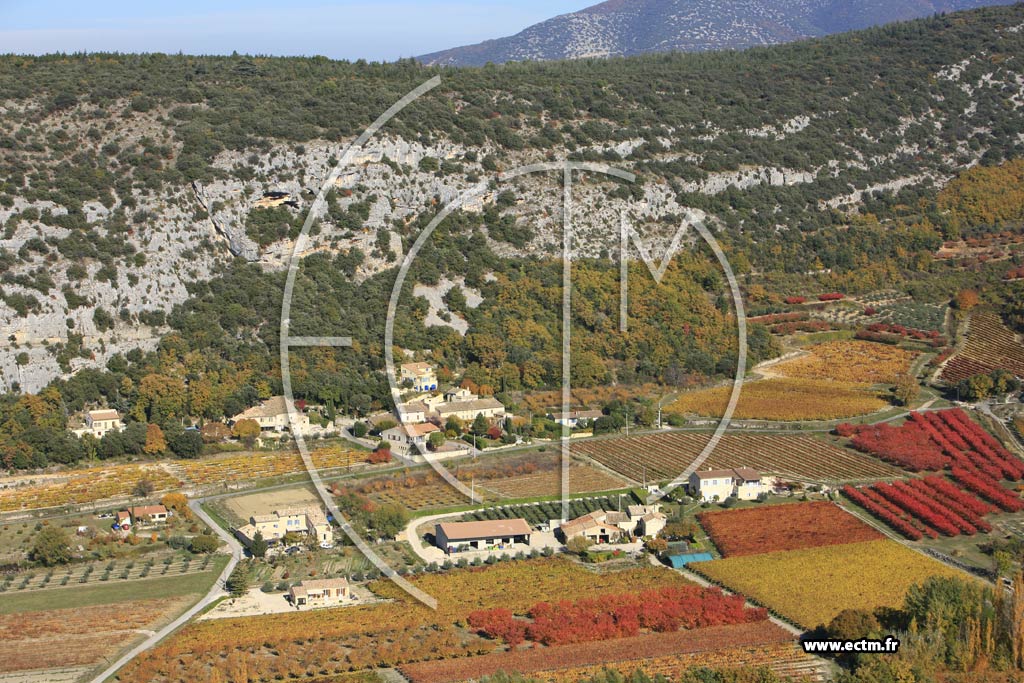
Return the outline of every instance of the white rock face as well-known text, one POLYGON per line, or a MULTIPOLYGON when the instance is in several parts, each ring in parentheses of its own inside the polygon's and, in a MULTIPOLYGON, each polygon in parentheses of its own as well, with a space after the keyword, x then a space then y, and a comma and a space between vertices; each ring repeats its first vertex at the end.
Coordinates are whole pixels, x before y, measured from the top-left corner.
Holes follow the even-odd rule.
MULTIPOLYGON (((356 279, 364 279, 400 263, 415 236, 407 227, 422 216, 431 217, 482 181, 487 191, 465 202, 461 210, 480 215, 508 190, 515 200, 502 211, 535 235, 524 248, 490 238, 490 248, 503 257, 562 254, 562 185, 558 173, 536 174, 508 181, 484 170, 480 161, 493 154, 504 170, 566 156, 566 149, 507 151, 487 146, 472 150, 441 136, 408 142, 382 131, 332 176, 346 145, 317 139, 303 144, 269 140, 265 149, 223 152, 214 160, 223 177, 209 182, 133 192, 131 208, 88 200, 82 206, 87 238, 130 245, 136 255, 114 257, 110 268, 96 258, 61 255, 51 243, 48 255, 29 249, 40 240, 67 240, 75 231, 27 218, 0 235, 0 247, 19 258, 4 276, 0 306, 0 385, 36 391, 54 378, 88 367, 102 367, 113 354, 154 347, 166 329, 139 323, 139 314, 169 311, 189 298, 188 285, 218 276, 237 258, 273 271, 286 267, 297 247, 291 236, 262 247, 245 231, 254 204, 271 192, 286 192, 298 206, 286 209, 293 229, 312 211, 317 227, 300 245, 302 255, 360 250, 366 255, 356 279), (369 215, 351 230, 334 224, 316 197, 328 188, 343 211, 365 201, 369 215), (98 330, 93 313, 100 307, 116 321, 113 329, 98 330), (25 316, 14 309, 18 297, 33 297, 39 303, 25 316), (53 282, 45 294, 31 282, 47 277, 53 282), (433 171, 426 158, 440 161, 445 171, 433 171), (80 338, 81 353, 69 354, 80 338)), ((931 136, 952 124, 938 113, 942 95, 935 91, 936 110, 902 118, 888 129, 857 131, 859 138, 817 168, 788 168, 783 161, 708 173, 699 171, 709 144, 731 137, 764 146, 846 126, 848 120, 832 111, 792 117, 748 129, 728 130, 719 121, 696 121, 685 130, 652 129, 663 150, 652 154, 641 137, 615 138, 579 151, 591 158, 620 158, 611 166, 642 169, 646 159, 694 169, 681 178, 646 174, 646 184, 628 199, 611 197, 620 186, 596 173, 575 174, 572 208, 573 257, 617 257, 623 214, 656 254, 663 253, 680 227, 681 193, 715 195, 727 192, 826 183, 830 189, 819 209, 852 208, 866 195, 917 185, 943 185, 957 170, 975 163, 984 151, 965 146, 946 155, 947 168, 925 173, 906 172, 929 149, 931 136)), ((979 120, 979 91, 1024 106, 1024 76, 1006 67, 997 71, 982 54, 936 70, 944 89, 972 94, 957 124, 980 132, 989 122, 979 120)), ((415 292, 430 303, 428 322, 466 332, 467 321, 447 311, 442 297, 454 286, 461 286, 471 306, 480 296, 457 281, 444 281, 437 287, 417 287, 415 292)), ((168 132, 155 114, 124 119, 113 134, 129 141, 168 132)), ((598 53, 609 48, 601 35, 587 31, 601 23, 592 17, 578 20, 574 49, 598 53)), ((0 208, 0 222, 30 209, 62 216, 68 209, 48 201, 30 202, 19 196, 12 207, 0 208)), ((76 119, 57 114, 51 126, 75 132, 76 119)), ((20 104, 0 101, 0 110, 22 112, 20 104)), ((710 228, 721 229, 714 216, 708 217, 710 228)))

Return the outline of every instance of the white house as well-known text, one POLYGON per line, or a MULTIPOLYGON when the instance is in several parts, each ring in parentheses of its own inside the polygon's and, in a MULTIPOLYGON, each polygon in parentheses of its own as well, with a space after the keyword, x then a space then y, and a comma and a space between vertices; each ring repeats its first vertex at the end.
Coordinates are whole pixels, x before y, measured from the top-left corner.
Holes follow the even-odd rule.
POLYGON ((386 430, 381 433, 381 437, 388 446, 391 452, 400 456, 419 455, 426 452, 430 434, 441 431, 439 427, 430 423, 400 425, 386 430))
POLYGON ((567 426, 571 428, 576 428, 581 421, 591 422, 603 416, 602 412, 598 410, 591 410, 589 411, 552 412, 548 414, 548 418, 563 426, 567 426))
POLYGON ((444 402, 454 402, 474 400, 478 398, 478 396, 468 389, 460 387, 461 388, 452 389, 444 393, 444 402))
POLYGON ((705 502, 723 501, 734 496, 741 500, 754 500, 767 490, 760 473, 750 468, 734 468, 736 469, 705 470, 692 473, 688 481, 688 487, 691 494, 705 502))
POLYGON ((397 407, 398 416, 403 423, 421 423, 426 421, 428 413, 432 410, 422 401, 411 401, 406 403, 400 404, 397 407))
POLYGON ((400 375, 399 379, 403 383, 408 381, 412 383, 414 389, 421 392, 438 390, 438 381, 434 370, 430 364, 421 362, 403 364, 400 367, 400 375))
POLYGON ((120 416, 117 410, 107 409, 88 411, 85 416, 84 426, 77 429, 72 430, 76 435, 81 436, 85 434, 90 434, 98 439, 110 432, 123 430, 123 424, 120 416))

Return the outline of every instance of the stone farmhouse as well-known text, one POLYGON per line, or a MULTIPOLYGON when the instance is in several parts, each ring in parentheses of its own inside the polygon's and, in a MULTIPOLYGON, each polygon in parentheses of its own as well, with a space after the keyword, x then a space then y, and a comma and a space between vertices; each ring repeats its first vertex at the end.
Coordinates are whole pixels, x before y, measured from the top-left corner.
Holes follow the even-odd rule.
POLYGON ((442 431, 436 425, 428 423, 399 425, 381 432, 382 439, 389 447, 392 453, 401 456, 415 456, 426 452, 430 434, 442 431))
POLYGON ((582 536, 595 543, 611 543, 629 536, 645 537, 658 535, 665 527, 667 520, 666 516, 660 512, 660 505, 628 505, 626 512, 597 510, 562 524, 559 530, 565 542, 577 537, 582 536))
MULTIPOLYGON (((254 406, 231 418, 230 422, 235 423, 241 420, 252 420, 258 423, 263 431, 280 432, 291 429, 287 399, 283 396, 274 396, 258 405, 254 406)), ((302 433, 306 433, 310 426, 309 417, 304 412, 295 410, 298 428, 302 433)))
POLYGON ((130 528, 132 525, 141 526, 148 524, 158 524, 165 523, 168 519, 169 513, 166 507, 162 505, 151 505, 134 507, 115 513, 115 520, 118 526, 124 529, 130 528))

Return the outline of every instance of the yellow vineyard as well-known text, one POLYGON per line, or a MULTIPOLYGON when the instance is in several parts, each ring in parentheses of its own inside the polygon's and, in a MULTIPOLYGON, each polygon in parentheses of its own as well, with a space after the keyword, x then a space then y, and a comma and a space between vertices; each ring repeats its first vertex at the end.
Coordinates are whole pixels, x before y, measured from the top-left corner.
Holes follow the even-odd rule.
POLYGON ((822 343, 806 349, 807 355, 775 365, 768 372, 792 379, 827 380, 834 382, 858 384, 894 383, 895 378, 908 372, 916 354, 898 347, 857 340, 845 340, 822 343))
POLYGON ((829 622, 844 609, 873 610, 881 606, 900 607, 909 587, 935 575, 963 578, 961 573, 888 539, 875 541, 735 557, 690 566, 713 581, 745 595, 807 629, 829 622))
MULTIPOLYGON (((47 475, 34 479, 24 477, 0 480, 0 512, 84 504, 128 496, 141 479, 149 480, 156 492, 176 490, 188 484, 205 485, 259 480, 305 471, 301 457, 293 451, 279 452, 240 453, 197 460, 183 460, 143 465, 128 464, 69 471, 58 475, 47 475)), ((316 449, 311 454, 315 466, 321 470, 340 468, 365 463, 368 452, 334 446, 316 449)))
MULTIPOLYGON (((814 379, 773 378, 745 383, 734 417, 738 419, 753 419, 786 421, 843 419, 877 411, 886 407, 887 402, 862 386, 814 379)), ((672 413, 716 417, 724 413, 732 391, 732 385, 685 393, 667 408, 672 413)))
MULTIPOLYGON (((177 464, 186 479, 195 484, 214 484, 263 479, 306 471, 299 453, 287 451, 277 453, 271 452, 243 453, 192 461, 181 461, 177 464)), ((342 447, 326 447, 313 450, 311 456, 315 467, 320 470, 347 467, 366 462, 368 451, 357 451, 342 447)))
POLYGON ((153 485, 155 492, 180 488, 181 482, 159 466, 120 465, 104 468, 97 468, 71 471, 65 475, 48 477, 0 489, 0 512, 88 503, 101 500, 128 496, 139 481, 146 478, 153 485))

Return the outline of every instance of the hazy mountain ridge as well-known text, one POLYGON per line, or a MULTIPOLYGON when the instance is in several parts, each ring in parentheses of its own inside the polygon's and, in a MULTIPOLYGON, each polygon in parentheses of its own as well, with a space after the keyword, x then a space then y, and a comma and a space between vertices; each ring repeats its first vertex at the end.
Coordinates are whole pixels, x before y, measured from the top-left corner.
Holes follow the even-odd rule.
POLYGON ((419 58, 425 65, 480 66, 490 62, 573 59, 591 57, 631 56, 644 53, 675 50, 689 52, 725 49, 738 49, 786 42, 865 28, 894 21, 907 20, 938 13, 1009 3, 980 0, 802 0, 744 0, 737 2, 718 0, 610 0, 578 12, 562 15, 532 26, 515 35, 424 55, 419 58))

